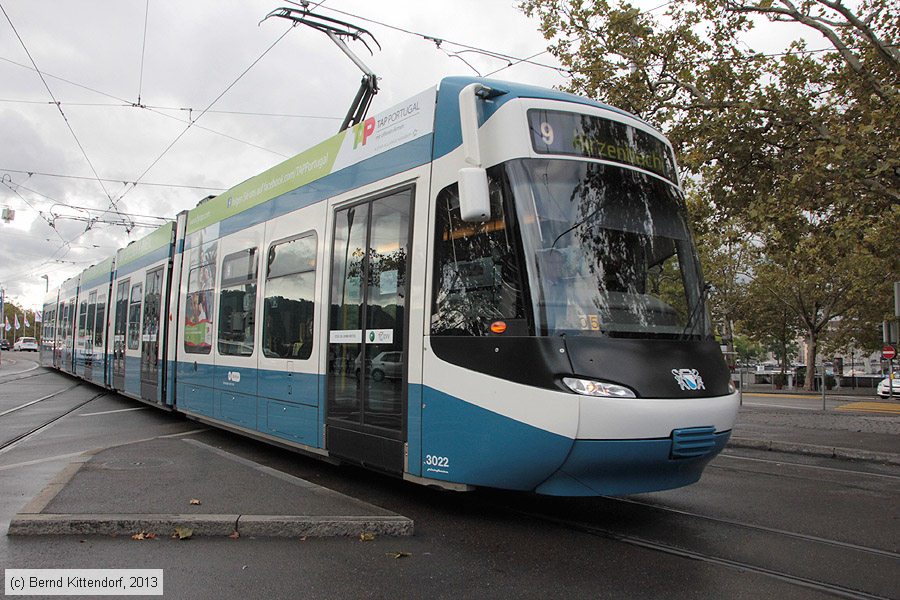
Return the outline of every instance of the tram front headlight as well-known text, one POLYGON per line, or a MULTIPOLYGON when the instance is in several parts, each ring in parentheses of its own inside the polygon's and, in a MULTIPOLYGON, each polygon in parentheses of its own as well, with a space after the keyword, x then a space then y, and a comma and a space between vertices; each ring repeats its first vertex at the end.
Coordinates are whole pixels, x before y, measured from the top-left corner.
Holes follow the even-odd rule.
POLYGON ((564 377, 563 382, 569 389, 578 394, 597 397, 620 398, 636 398, 636 394, 630 389, 624 386, 601 381, 568 377, 564 377))

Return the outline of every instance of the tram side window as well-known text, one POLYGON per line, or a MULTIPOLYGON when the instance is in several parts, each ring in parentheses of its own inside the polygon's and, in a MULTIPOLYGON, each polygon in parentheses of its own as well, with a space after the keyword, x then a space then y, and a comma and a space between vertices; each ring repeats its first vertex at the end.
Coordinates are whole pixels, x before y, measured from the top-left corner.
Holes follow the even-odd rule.
POLYGON ((63 302, 60 306, 62 311, 61 322, 60 341, 65 341, 67 337, 67 326, 69 318, 69 303, 63 302))
POLYGON ((263 316, 263 337, 262 346, 264 355, 271 358, 307 359, 312 355, 314 312, 314 295, 317 239, 315 233, 272 245, 268 251, 263 316))
POLYGON ((142 294, 142 283, 137 283, 132 286, 130 296, 130 302, 128 316, 128 349, 135 350, 140 348, 141 334, 141 316, 142 294))
POLYGON ((222 269, 222 285, 219 308, 218 343, 218 352, 223 355, 249 356, 253 354, 254 345, 256 290, 257 286, 257 249, 253 248, 230 254, 224 258, 222 269))
POLYGON ((74 338, 76 331, 77 324, 76 313, 77 305, 74 297, 69 300, 69 313, 66 330, 67 328, 66 335, 67 339, 72 338, 73 348, 75 343, 74 338))
POLYGON ((93 345, 92 339, 95 325, 96 305, 97 292, 92 292, 89 296, 87 315, 85 326, 85 338, 84 342, 86 350, 91 350, 93 345))
POLYGON ((94 332, 94 347, 102 347, 104 342, 105 323, 106 317, 105 307, 106 297, 105 295, 101 295, 98 299, 96 310, 96 316, 94 332))
POLYGON ((213 326, 212 321, 215 299, 214 291, 216 276, 217 241, 204 244, 200 243, 191 249, 188 278, 188 287, 185 307, 184 328, 184 348, 186 353, 201 354, 209 354, 212 348, 213 326))
POLYGON ((78 313, 76 346, 80 347, 86 335, 86 328, 87 306, 88 308, 87 300, 85 300, 80 303, 78 313))
POLYGON ((437 199, 434 282, 431 328, 433 335, 484 336, 490 334, 490 324, 500 319, 506 322, 509 335, 526 335, 528 331, 521 283, 522 279, 504 199, 504 188, 498 172, 489 172, 491 213, 491 220, 483 223, 463 222, 460 216, 458 186, 454 184, 442 190, 437 199))

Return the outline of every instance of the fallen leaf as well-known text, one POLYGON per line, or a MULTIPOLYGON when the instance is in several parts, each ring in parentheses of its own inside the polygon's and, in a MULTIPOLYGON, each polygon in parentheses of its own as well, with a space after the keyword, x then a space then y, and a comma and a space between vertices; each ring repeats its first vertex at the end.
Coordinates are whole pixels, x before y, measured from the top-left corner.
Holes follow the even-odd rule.
POLYGON ((157 538, 157 534, 151 532, 145 534, 145 539, 155 539, 157 538))
POLYGON ((374 533, 364 532, 365 533, 361 533, 359 537, 360 541, 373 541, 376 537, 374 533))
POLYGON ((191 498, 189 504, 192 505, 201 505, 201 501, 200 500, 196 498, 191 498))
POLYGON ((398 559, 411 556, 411 553, 407 552, 389 552, 385 554, 395 559, 398 559))
POLYGON ((140 541, 145 539, 145 533, 142 531, 132 535, 131 538, 132 540, 136 540, 140 541))
POLYGON ((182 540, 191 538, 193 534, 193 530, 190 528, 178 526, 172 536, 173 539, 177 539, 182 540))
POLYGON ((238 531, 234 531, 233 533, 228 536, 231 539, 239 539, 240 537, 240 535, 238 531))

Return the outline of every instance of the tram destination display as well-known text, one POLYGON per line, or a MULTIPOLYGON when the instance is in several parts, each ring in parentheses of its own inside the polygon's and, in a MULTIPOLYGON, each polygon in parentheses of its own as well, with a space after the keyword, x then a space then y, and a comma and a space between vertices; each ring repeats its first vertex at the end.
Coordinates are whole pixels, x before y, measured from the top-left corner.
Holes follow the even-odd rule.
POLYGON ((537 153, 571 155, 600 159, 638 167, 655 173, 678 185, 674 155, 666 144, 651 134, 623 123, 587 114, 553 110, 533 109, 527 112, 533 148, 537 153))

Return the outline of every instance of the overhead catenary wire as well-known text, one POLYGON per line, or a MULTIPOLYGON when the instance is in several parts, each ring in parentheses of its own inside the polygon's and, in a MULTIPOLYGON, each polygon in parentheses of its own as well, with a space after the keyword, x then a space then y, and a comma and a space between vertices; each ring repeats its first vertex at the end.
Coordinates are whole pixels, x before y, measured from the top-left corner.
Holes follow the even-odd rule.
POLYGON ((144 68, 144 62, 146 50, 147 31, 149 11, 149 6, 150 0, 146 0, 144 25, 143 32, 143 37, 141 55, 140 67, 139 84, 137 98, 137 104, 141 106, 141 98, 143 78, 144 68))
POLYGON ((49 219, 40 211, 31 204, 28 200, 23 197, 15 187, 13 187, 11 178, 7 175, 0 178, 0 183, 11 191, 29 207, 39 215, 64 243, 66 243, 66 241, 56 229, 54 223, 49 219))
MULTIPOLYGON (((55 228, 55 220, 60 219, 82 220, 89 223, 88 229, 95 224, 104 224, 121 225, 121 222, 103 219, 103 215, 109 212, 102 209, 77 206, 59 200, 27 187, 20 183, 15 183, 15 190, 11 187, 4 178, 3 183, 13 191, 33 210, 37 212, 41 218, 47 221, 50 226, 55 228), (47 213, 38 209, 19 194, 18 190, 25 190, 53 203, 47 213), (86 212, 91 218, 87 219, 78 216, 54 213, 53 209, 58 206, 86 212), (100 215, 95 217, 89 215, 93 213, 100 215), (48 213, 53 219, 47 218, 48 213)), ((155 219, 161 222, 167 222, 173 219, 164 217, 134 213, 120 213, 123 217, 127 218, 131 227, 157 227, 160 223, 139 222, 134 219, 155 219)))
MULTIPOLYGON (((192 113, 202 111, 196 107, 180 107, 130 103, 126 102, 118 103, 105 102, 107 103, 72 102, 60 101, 61 106, 78 107, 123 108, 154 109, 158 110, 177 111, 192 113)), ((340 121, 343 117, 318 115, 283 113, 277 113, 215 109, 206 112, 210 114, 223 114, 245 116, 326 120, 333 120, 340 121)), ((11 103, 50 105, 55 104, 51 101, 41 100, 0 98, 0 102, 11 103)))
MULTIPOLYGON (((94 181, 94 178, 83 176, 69 175, 50 173, 38 171, 15 169, 0 167, 0 172, 27 174, 31 176, 35 175, 47 177, 80 180, 94 181)), ((165 187, 197 190, 206 191, 225 191, 227 188, 169 183, 153 182, 141 182, 141 185, 148 186, 165 187)), ((103 179, 103 181, 113 183, 120 183, 136 185, 136 182, 130 181, 126 179, 103 179)))
MULTIPOLYGON (((144 109, 169 119, 175 120, 181 123, 190 123, 191 121, 174 116, 148 106, 139 106, 127 100, 108 93, 67 79, 50 73, 45 71, 37 71, 49 78, 55 79, 76 87, 116 100, 131 107, 144 109)), ((198 124, 195 121, 193 127, 273 154, 286 159, 289 156, 282 153, 227 134, 198 124)), ((7 58, 0 56, 0 60, 29 70, 38 70, 32 67, 7 58)))
POLYGON ((83 156, 101 187, 108 197, 112 208, 118 211, 117 203, 107 189, 103 181, 100 180, 99 175, 77 135, 62 108, 59 104, 47 82, 43 76, 34 59, 5 9, 1 3, 0 8, 22 47, 40 78, 45 88, 56 106, 68 129, 73 137, 83 156))
MULTIPOLYGON (((195 119, 190 120, 187 126, 163 151, 135 180, 135 185, 140 182, 143 178, 169 151, 191 128, 195 122, 204 116, 210 108, 214 105, 229 91, 290 32, 293 26, 290 26, 257 58, 233 81, 217 96, 207 106, 195 119)), ((133 186, 121 194, 118 199, 119 201, 132 190, 136 187, 133 186)))
POLYGON ((536 66, 553 70, 565 74, 569 74, 571 70, 561 67, 535 62, 529 59, 525 59, 504 53, 498 52, 451 40, 418 32, 338 9, 330 7, 322 7, 326 10, 332 11, 341 14, 420 38, 433 43, 440 49, 440 45, 444 43, 480 53, 485 55, 504 60, 522 62, 536 66))

